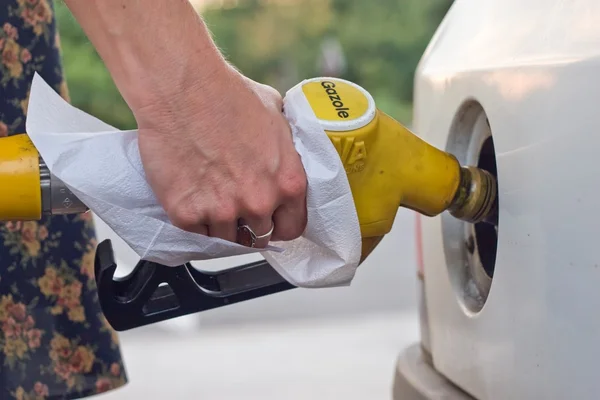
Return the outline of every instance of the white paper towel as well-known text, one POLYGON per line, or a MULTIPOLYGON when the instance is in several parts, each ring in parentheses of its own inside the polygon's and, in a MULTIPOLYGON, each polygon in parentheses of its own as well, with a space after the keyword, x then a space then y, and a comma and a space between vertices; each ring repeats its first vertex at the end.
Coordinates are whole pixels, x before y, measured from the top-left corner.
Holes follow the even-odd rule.
POLYGON ((341 161, 331 142, 321 127, 299 85, 288 91, 284 100, 285 114, 291 126, 296 149, 300 155, 308 178, 307 202, 308 210, 307 228, 301 238, 288 242, 279 242, 265 249, 253 249, 220 239, 183 231, 172 224, 147 183, 138 148, 138 134, 136 130, 121 131, 70 105, 55 92, 37 73, 32 83, 26 123, 26 130, 51 172, 60 179, 101 219, 143 259, 174 267, 186 262, 260 252, 286 280, 299 287, 328 287, 349 285, 355 274, 361 251, 360 229, 348 181, 341 161))

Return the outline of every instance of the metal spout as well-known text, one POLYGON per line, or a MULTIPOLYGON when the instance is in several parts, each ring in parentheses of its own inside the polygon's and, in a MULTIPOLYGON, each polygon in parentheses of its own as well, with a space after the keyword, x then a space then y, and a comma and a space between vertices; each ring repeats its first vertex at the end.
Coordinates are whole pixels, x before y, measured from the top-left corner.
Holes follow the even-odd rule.
POLYGON ((39 163, 40 175, 40 180, 42 196, 42 213, 45 215, 61 215, 85 213, 90 209, 76 196, 72 192, 62 181, 51 173, 44 161, 41 158, 39 163))
POLYGON ((461 178, 458 190, 452 203, 448 210, 453 217, 471 223, 485 222, 497 226, 498 218, 497 181, 493 175, 487 171, 474 167, 469 166, 461 168, 461 178))

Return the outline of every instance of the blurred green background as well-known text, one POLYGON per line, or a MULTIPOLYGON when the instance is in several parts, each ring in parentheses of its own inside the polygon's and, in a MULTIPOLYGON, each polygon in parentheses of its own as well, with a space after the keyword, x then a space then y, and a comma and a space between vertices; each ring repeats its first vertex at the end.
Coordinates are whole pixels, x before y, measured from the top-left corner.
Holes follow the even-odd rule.
MULTIPOLYGON (((361 85, 371 92, 379 108, 405 123, 410 123, 414 71, 420 58, 436 28, 451 5, 451 0, 192 0, 212 31, 215 40, 230 62, 252 79, 274 86, 282 93, 301 80, 317 76, 332 75, 348 79, 361 85)), ((129 109, 121 97, 104 65, 63 2, 58 0, 56 7, 67 80, 73 104, 77 107, 120 129, 131 129, 137 126, 129 109)))

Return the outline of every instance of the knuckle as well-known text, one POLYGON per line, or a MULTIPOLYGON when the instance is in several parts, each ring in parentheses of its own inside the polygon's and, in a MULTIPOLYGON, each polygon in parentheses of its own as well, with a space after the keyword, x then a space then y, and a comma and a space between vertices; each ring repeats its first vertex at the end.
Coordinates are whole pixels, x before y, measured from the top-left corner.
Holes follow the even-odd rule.
POLYGON ((188 231, 194 231, 203 221, 202 214, 200 213, 194 208, 190 206, 179 206, 170 207, 167 213, 173 224, 181 229, 188 231))
POLYGON ((245 211, 249 218, 256 219, 260 219, 267 218, 271 216, 273 211, 274 202, 268 199, 260 197, 255 197, 249 199, 245 201, 245 211))
POLYGON ((298 172, 294 172, 283 177, 280 184, 280 191, 283 197, 287 199, 291 199, 296 200, 304 198, 306 194, 307 184, 306 176, 302 173, 298 172))
POLYGON ((267 95, 273 100, 277 102, 281 102, 282 104, 282 96, 280 92, 275 88, 272 86, 264 84, 261 84, 265 94, 267 95))
POLYGON ((227 224, 232 223, 236 221, 238 217, 237 209, 234 205, 230 203, 223 202, 218 204, 216 208, 210 214, 210 218, 212 223, 219 224, 227 224))
POLYGON ((283 99, 281 94, 276 88, 272 86, 268 86, 269 89, 272 96, 279 101, 282 101, 283 99))

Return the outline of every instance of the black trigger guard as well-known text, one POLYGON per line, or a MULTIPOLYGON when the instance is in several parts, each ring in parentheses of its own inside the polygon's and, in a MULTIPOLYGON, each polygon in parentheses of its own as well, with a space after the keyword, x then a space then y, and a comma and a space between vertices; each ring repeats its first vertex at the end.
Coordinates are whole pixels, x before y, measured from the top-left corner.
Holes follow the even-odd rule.
POLYGON ((117 331, 123 331, 186 315, 245 301, 288 290, 295 287, 278 274, 268 262, 260 261, 242 265, 216 272, 198 270, 188 263, 175 267, 168 267, 157 263, 141 260, 130 274, 123 278, 115 279, 114 275, 117 267, 111 242, 108 238, 100 243, 96 249, 94 270, 101 309, 110 325, 117 331))

